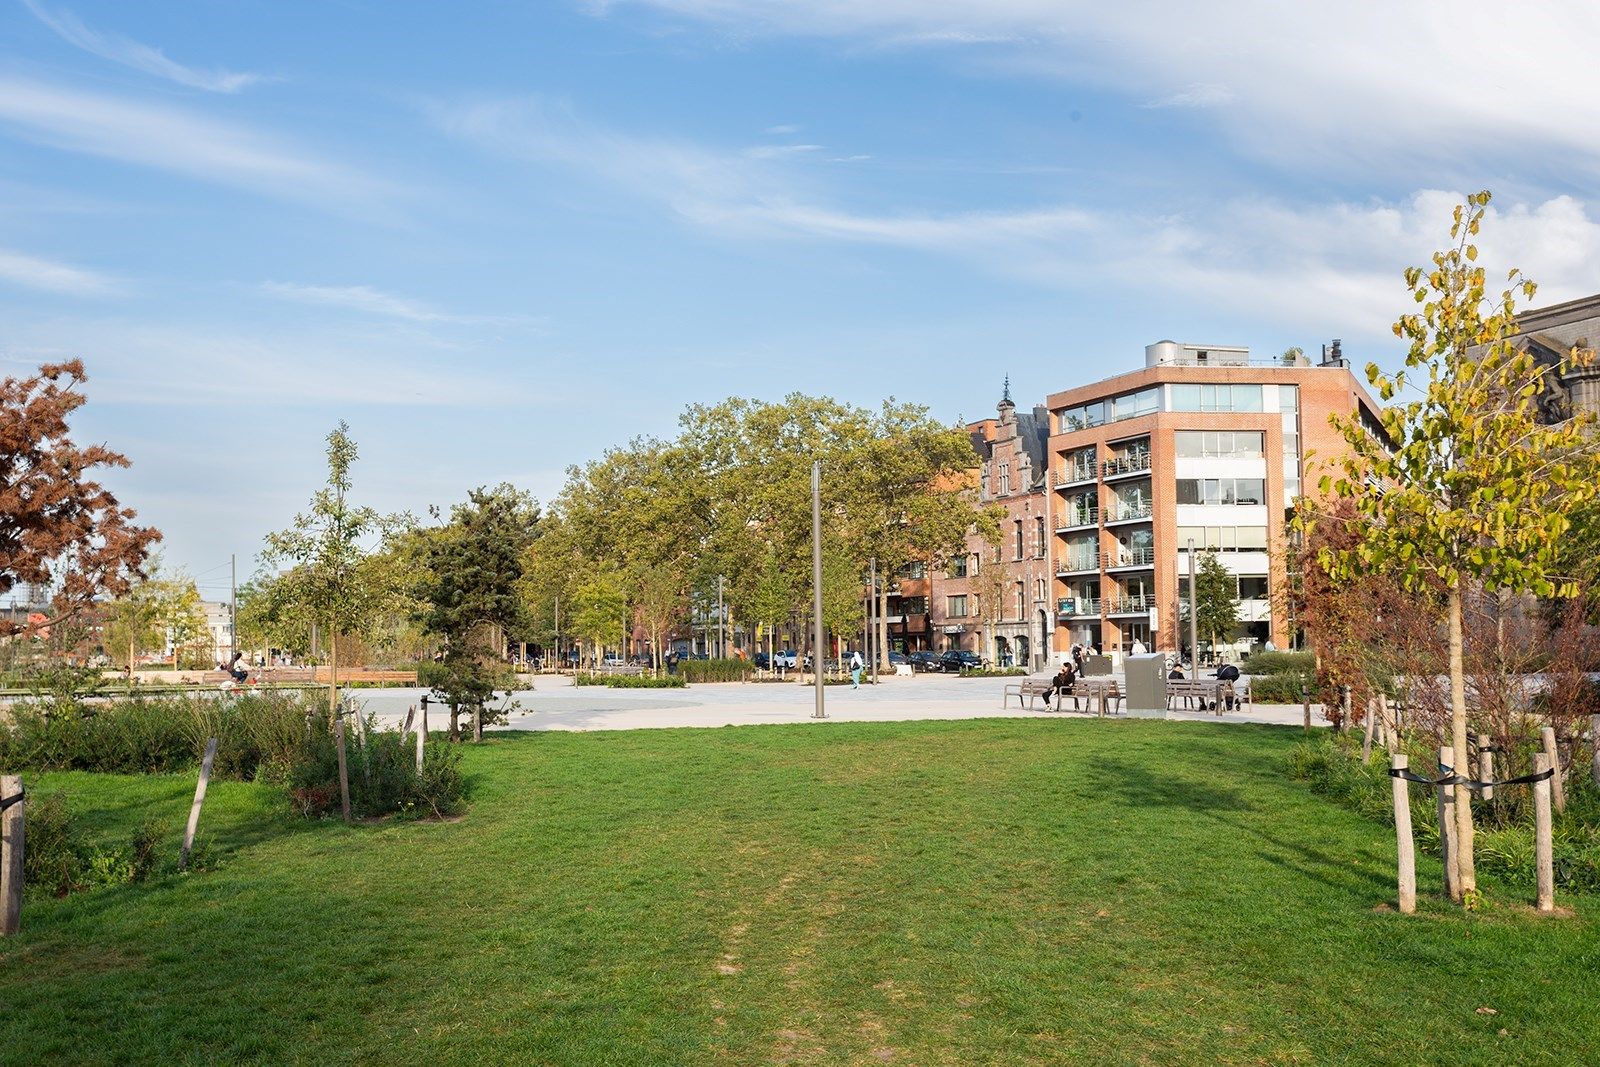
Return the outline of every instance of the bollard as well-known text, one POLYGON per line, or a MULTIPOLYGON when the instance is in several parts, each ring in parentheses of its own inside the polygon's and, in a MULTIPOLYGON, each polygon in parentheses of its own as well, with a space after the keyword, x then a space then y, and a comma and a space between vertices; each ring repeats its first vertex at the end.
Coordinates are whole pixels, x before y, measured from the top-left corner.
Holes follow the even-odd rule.
MULTIPOLYGON (((1479 777, 1481 781, 1488 783, 1493 781, 1493 754, 1488 735, 1479 732, 1477 736, 1477 744, 1479 756, 1479 777)), ((1493 800, 1494 792, 1492 785, 1485 785, 1482 789, 1480 794, 1483 800, 1487 802, 1493 800)))
MULTIPOLYGON (((1534 783, 1536 876, 1537 884, 1536 909, 1542 912, 1550 912, 1554 909, 1553 850, 1552 840, 1551 785, 1557 778, 1553 773, 1550 778, 1534 783)), ((1535 773, 1541 773, 1553 766, 1547 754, 1540 753, 1535 755, 1535 773)))
POLYGON ((1540 734, 1543 751, 1549 760, 1549 764, 1553 771, 1550 783, 1554 801, 1554 810, 1558 813, 1563 813, 1565 809, 1565 800, 1561 769, 1561 764, 1554 729, 1547 726, 1540 729, 1540 734))
POLYGON ((19 933, 24 873, 25 823, 25 804, 23 784, 19 776, 0 776, 0 803, 10 802, 0 813, 0 937, 19 933))
MULTIPOLYGON (((1453 901, 1460 902, 1461 894, 1455 860, 1456 840, 1455 805, 1454 786, 1440 784, 1437 788, 1437 806, 1440 831, 1440 844, 1441 860, 1444 871, 1444 886, 1447 896, 1453 901)), ((1443 778, 1454 774, 1454 753, 1452 747, 1441 747, 1438 751, 1438 776, 1443 778)))
MULTIPOLYGON (((1414 842, 1411 821, 1408 784, 1403 777, 1391 777, 1397 841, 1398 906, 1401 913, 1408 914, 1414 913, 1416 908, 1416 886, 1414 842)), ((1403 771, 1408 768, 1408 756, 1403 753, 1396 753, 1391 758, 1392 769, 1403 771)))

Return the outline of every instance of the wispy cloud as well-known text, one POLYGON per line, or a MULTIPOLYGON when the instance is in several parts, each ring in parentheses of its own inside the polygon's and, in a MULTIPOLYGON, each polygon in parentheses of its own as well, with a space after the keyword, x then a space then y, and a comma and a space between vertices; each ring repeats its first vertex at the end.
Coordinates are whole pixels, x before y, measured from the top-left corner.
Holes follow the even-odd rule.
POLYGON ((800 156, 820 151, 823 146, 812 144, 792 144, 788 145, 776 145, 754 146, 745 150, 744 154, 753 159, 776 159, 795 156, 800 156))
POLYGON ((780 124, 767 127, 763 132, 769 135, 792 135, 797 133, 802 129, 798 125, 790 124, 780 124))
POLYGON ((34 0, 22 0, 26 7, 42 22, 67 42, 98 56, 186 86, 214 92, 233 93, 263 80, 258 74, 220 70, 201 70, 181 64, 167 57, 161 50, 120 35, 97 31, 84 24, 76 15, 64 9, 53 12, 34 0))
POLYGON ((1512 15, 1500 0, 1459 0, 1447 5, 1420 0, 1340 5, 1336 19, 1321 5, 1248 2, 1225 4, 1106 3, 1096 0, 609 0, 589 7, 602 16, 649 8, 737 35, 805 35, 881 47, 929 46, 954 61, 973 63, 985 72, 1051 78, 1125 95, 1132 102, 1203 110, 1236 147, 1282 166, 1393 174, 1420 181, 1469 156, 1477 167, 1544 165, 1563 182, 1579 167, 1590 178, 1600 169, 1600 144, 1591 133, 1600 123, 1600 5, 1574 0, 1517 6, 1512 15))
POLYGON ((94 272, 10 250, 0 247, 0 280, 34 290, 76 296, 101 296, 115 293, 122 287, 108 276, 94 272))
POLYGON ((536 325, 544 320, 534 316, 492 316, 459 314, 442 311, 422 302, 391 294, 370 286, 322 286, 270 281, 262 283, 261 290, 271 296, 307 304, 339 308, 375 316, 417 323, 437 323, 495 325, 536 325))
POLYGON ((244 127, 221 122, 179 108, 131 101, 58 87, 25 78, 0 76, 0 125, 41 144, 184 175, 193 179, 244 189, 263 195, 368 211, 375 201, 387 200, 393 190, 376 180, 342 165, 321 160, 311 154, 244 127))

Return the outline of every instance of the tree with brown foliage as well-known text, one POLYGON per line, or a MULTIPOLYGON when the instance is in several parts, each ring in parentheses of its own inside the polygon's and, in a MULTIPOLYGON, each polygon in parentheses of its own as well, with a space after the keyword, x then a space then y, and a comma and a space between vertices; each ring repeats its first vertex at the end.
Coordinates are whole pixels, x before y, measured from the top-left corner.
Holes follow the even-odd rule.
MULTIPOLYGON (((0 595, 22 584, 55 587, 47 625, 58 625, 83 611, 99 598, 121 596, 140 574, 152 546, 161 536, 156 529, 134 525, 135 510, 121 506, 116 497, 93 477, 97 468, 129 467, 127 458, 100 445, 78 447, 69 436, 68 417, 87 400, 78 388, 87 380, 81 360, 43 365, 35 376, 0 380, 0 595)), ((8 621, 0 621, 0 636, 25 629, 8 621)))

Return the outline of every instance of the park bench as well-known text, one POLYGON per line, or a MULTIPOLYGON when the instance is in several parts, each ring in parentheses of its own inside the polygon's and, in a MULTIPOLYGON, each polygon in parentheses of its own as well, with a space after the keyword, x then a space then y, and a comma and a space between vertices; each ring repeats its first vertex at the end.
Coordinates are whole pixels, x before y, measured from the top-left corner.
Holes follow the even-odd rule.
POLYGON ((1185 710, 1194 710, 1198 701, 1198 707, 1202 710, 1217 703, 1221 684, 1214 680, 1194 680, 1170 679, 1166 683, 1168 708, 1175 708, 1180 700, 1185 710))
MULTIPOLYGON (((340 684, 364 683, 368 684, 413 686, 417 684, 417 671, 341 669, 338 675, 340 684)), ((330 677, 328 668, 319 666, 316 670, 314 680, 326 684, 330 677)))
POLYGON ((1062 696, 1072 698, 1076 711, 1079 700, 1084 700, 1086 708, 1093 706, 1102 717, 1106 714, 1108 706, 1120 705, 1123 700, 1119 685, 1114 678, 1096 677, 1092 678, 1081 678, 1076 682, 1071 690, 1062 696))
POLYGON ((643 666, 636 664, 626 665, 603 665, 597 669, 596 673, 611 676, 641 676, 644 672, 643 666))
POLYGON ((1010 698, 1016 696, 1020 707, 1026 699, 1026 706, 1031 710, 1036 699, 1044 698, 1046 706, 1046 710, 1050 710, 1050 698, 1054 690, 1054 681, 1029 679, 1020 682, 1006 685, 1003 690, 1002 703, 1003 708, 1007 706, 1010 698))

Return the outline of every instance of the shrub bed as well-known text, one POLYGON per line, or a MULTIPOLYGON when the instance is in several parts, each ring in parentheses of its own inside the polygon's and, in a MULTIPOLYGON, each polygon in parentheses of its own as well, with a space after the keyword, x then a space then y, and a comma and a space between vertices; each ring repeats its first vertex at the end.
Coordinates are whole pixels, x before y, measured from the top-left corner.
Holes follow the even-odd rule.
POLYGON ((1300 703, 1302 699, 1302 689, 1307 683, 1307 678, 1297 673, 1283 673, 1258 676, 1250 675, 1249 688, 1252 701, 1259 703, 1294 704, 1300 703))
POLYGON ((684 678, 687 683, 731 682, 747 680, 754 668, 747 660, 734 659, 686 660, 679 662, 675 676, 684 678))
MULTIPOLYGON (((1291 776, 1306 782, 1313 792, 1324 795, 1367 817, 1393 826, 1392 794, 1386 754, 1375 752, 1367 764, 1360 760, 1360 742, 1352 735, 1329 735, 1299 744, 1288 755, 1291 776)), ((1493 871, 1519 887, 1533 887, 1535 876, 1532 809, 1526 786, 1497 789, 1494 802, 1475 806, 1475 856, 1479 869, 1493 871)), ((1552 834, 1556 885, 1576 891, 1593 892, 1600 890, 1600 792, 1585 774, 1572 774, 1567 781, 1567 811, 1554 815, 1552 834)), ((1430 850, 1438 848, 1437 802, 1432 789, 1416 785, 1410 792, 1413 826, 1419 849, 1430 850)), ((1418 748, 1409 752, 1411 766, 1423 774, 1434 765, 1435 753, 1418 748)), ((1513 772, 1502 768, 1499 777, 1511 777, 1513 772)))
POLYGON ((1241 670, 1253 676, 1295 674, 1310 678, 1316 670, 1315 653, 1307 652, 1263 651, 1249 656, 1241 665, 1241 670))
POLYGON ((611 688, 642 689, 673 688, 685 688, 687 683, 683 675, 661 675, 657 676, 643 675, 621 675, 605 679, 605 684, 611 688))
POLYGON ((1005 668, 993 667, 984 667, 982 668, 962 668, 959 672, 959 677, 981 678, 994 677, 1006 677, 1026 675, 1030 672, 1024 667, 1009 667, 1005 668))

